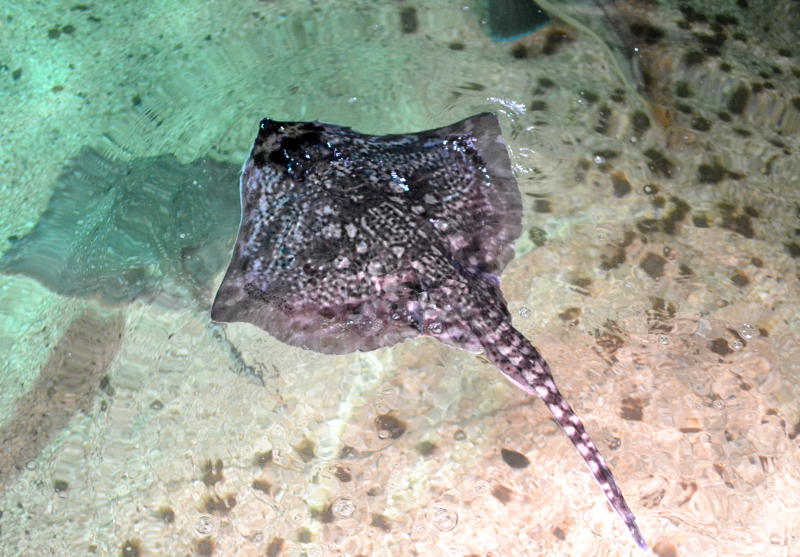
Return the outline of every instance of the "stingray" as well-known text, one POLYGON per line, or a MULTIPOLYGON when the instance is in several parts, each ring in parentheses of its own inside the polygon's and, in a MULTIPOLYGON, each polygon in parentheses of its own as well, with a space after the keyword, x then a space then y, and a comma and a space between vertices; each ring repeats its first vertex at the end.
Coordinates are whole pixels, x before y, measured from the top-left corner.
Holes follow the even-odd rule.
POLYGON ((514 328, 497 277, 513 256, 512 243, 521 231, 521 198, 496 116, 486 112, 446 127, 412 134, 377 136, 358 133, 349 128, 317 122, 281 122, 263 119, 251 152, 243 167, 240 183, 241 223, 230 264, 214 299, 211 316, 217 322, 249 322, 288 344, 324 353, 337 354, 372 350, 423 335, 471 352, 482 352, 509 380, 525 392, 540 397, 583 458, 615 511, 620 515, 640 547, 647 546, 610 469, 574 411, 557 388, 548 364, 524 335, 514 328))

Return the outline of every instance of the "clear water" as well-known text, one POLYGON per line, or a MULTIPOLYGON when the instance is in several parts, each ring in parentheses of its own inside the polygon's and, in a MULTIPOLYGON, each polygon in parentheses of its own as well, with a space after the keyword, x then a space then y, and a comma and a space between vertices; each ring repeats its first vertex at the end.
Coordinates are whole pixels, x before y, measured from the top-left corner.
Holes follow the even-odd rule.
POLYGON ((2 115, 0 250, 16 256, 16 270, 0 276, 0 555, 621 555, 638 553, 572 448, 540 405, 509 386, 486 360, 424 339, 371 353, 332 357, 289 348, 248 325, 212 326, 207 311, 236 231, 235 205, 220 183, 246 158, 259 118, 328 121, 375 134, 434 128, 482 111, 498 112, 524 199, 524 231, 502 283, 517 325, 551 361, 558 381, 610 462, 649 542, 658 555, 791 555, 800 552, 799 344, 800 170, 800 52, 796 52, 797 2, 612 3, 618 21, 648 22, 664 35, 639 27, 641 62, 652 79, 638 94, 633 71, 597 38, 614 43, 615 26, 583 9, 593 3, 549 2, 564 21, 514 43, 493 43, 481 28, 479 4, 451 2, 226 2, 107 3, 17 2, 3 4, 0 58, 0 111, 2 115), (524 470, 509 467, 500 449, 522 452, 531 462, 524 470))

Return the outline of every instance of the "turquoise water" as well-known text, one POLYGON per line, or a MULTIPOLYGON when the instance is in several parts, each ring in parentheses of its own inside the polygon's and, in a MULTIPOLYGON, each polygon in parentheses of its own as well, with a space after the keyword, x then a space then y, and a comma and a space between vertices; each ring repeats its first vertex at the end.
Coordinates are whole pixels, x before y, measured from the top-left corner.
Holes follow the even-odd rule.
POLYGON ((800 54, 794 51, 799 13, 795 2, 608 3, 602 18, 592 2, 540 3, 558 17, 553 25, 517 42, 497 43, 486 37, 478 4, 445 2, 222 2, 166 3, 6 3, 1 10, 0 98, 3 126, 0 239, 6 273, 0 276, 0 511, 0 555, 617 555, 637 552, 572 448, 541 406, 508 385, 484 359, 424 339, 365 354, 326 356, 291 348, 244 324, 213 326, 207 313, 237 231, 237 177, 261 118, 328 121, 370 133, 398 133, 438 127, 485 110, 498 113, 524 200, 523 233, 502 285, 516 324, 551 361, 557 379, 607 458, 656 555, 789 555, 797 553, 798 445, 798 258, 800 54), (528 468, 510 468, 500 449, 524 453, 528 468), (618 47, 626 43, 640 48, 633 64, 618 47))

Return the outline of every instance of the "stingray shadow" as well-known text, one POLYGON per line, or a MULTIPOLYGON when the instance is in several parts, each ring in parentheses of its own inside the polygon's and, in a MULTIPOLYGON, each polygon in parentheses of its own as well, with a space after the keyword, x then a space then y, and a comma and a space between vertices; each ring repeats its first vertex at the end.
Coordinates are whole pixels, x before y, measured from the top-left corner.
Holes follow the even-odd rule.
POLYGON ((227 263, 239 219, 238 166, 204 157, 184 165, 170 154, 127 161, 111 161, 88 147, 71 161, 59 177, 47 208, 34 228, 21 239, 12 239, 12 246, 0 259, 0 272, 25 275, 38 281, 52 291, 67 296, 98 299, 109 304, 127 303, 139 299, 172 307, 191 305, 199 307, 210 298, 213 278, 227 263))

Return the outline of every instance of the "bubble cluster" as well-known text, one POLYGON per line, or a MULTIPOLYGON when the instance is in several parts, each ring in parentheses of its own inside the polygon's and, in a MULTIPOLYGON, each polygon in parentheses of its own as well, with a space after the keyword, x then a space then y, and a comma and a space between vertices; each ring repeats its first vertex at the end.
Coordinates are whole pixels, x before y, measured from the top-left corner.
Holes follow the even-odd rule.
POLYGON ((441 531, 450 531, 454 529, 458 522, 458 515, 454 510, 441 506, 436 506, 433 510, 432 522, 435 528, 441 531))
POLYGON ((337 518, 351 518, 355 512, 356 508, 355 504, 350 499, 344 498, 340 498, 335 501, 331 507, 332 514, 337 518))
POLYGON ((195 526, 195 529, 197 533, 204 536, 212 534, 215 525, 214 520, 212 517, 204 515, 204 516, 199 517, 195 526))
POLYGON ((488 482, 484 480, 477 480, 475 483, 473 488, 476 494, 480 495, 484 495, 488 493, 490 487, 488 482))
POLYGON ((758 329, 754 325, 750 323, 743 323, 740 328, 739 333, 741 337, 747 340, 751 339, 758 333, 758 329))
POLYGON ((428 325, 428 330, 433 334, 440 335, 443 331, 443 326, 441 323, 437 322, 433 322, 428 325))

